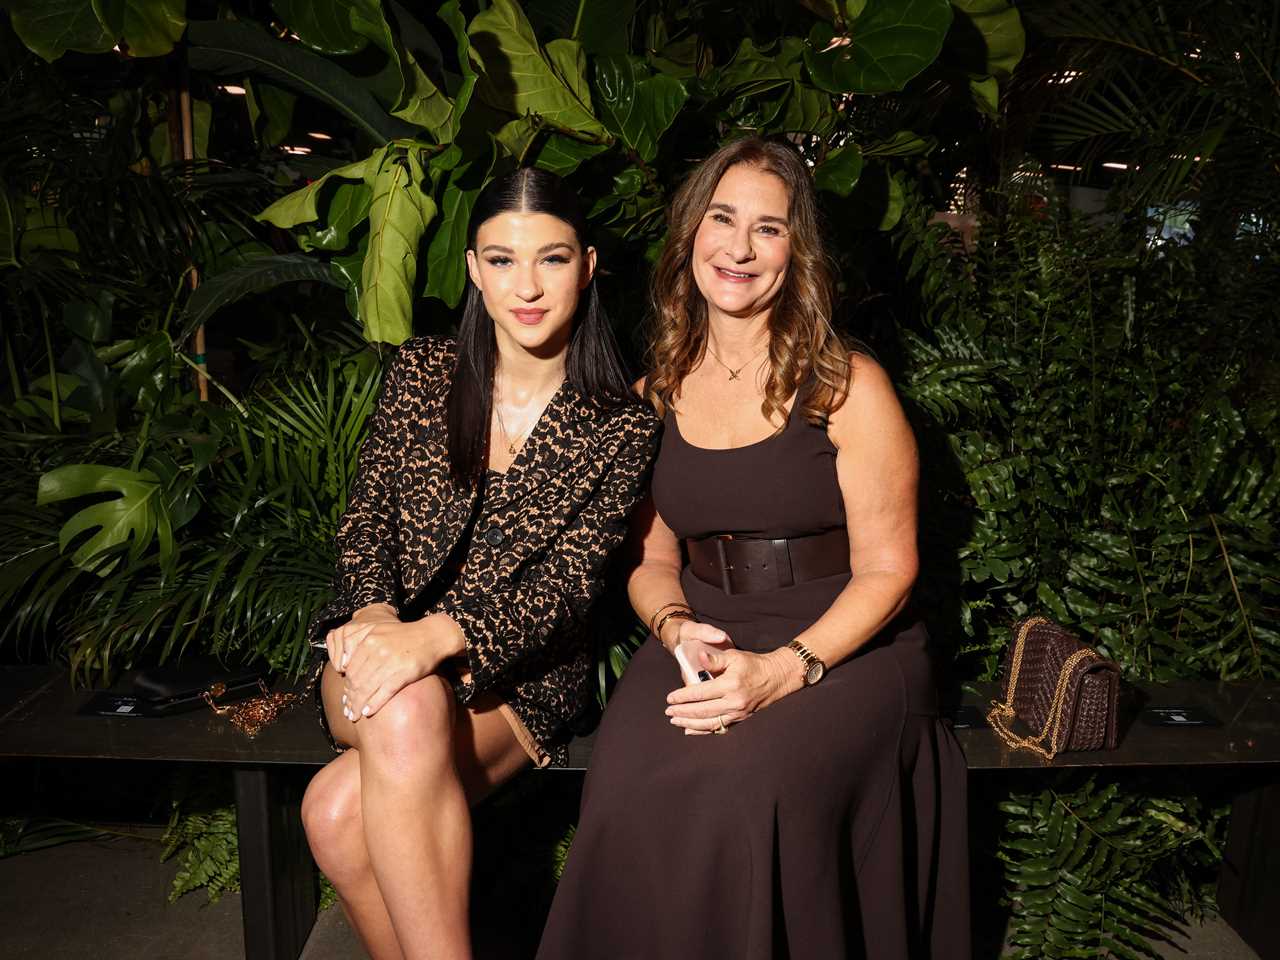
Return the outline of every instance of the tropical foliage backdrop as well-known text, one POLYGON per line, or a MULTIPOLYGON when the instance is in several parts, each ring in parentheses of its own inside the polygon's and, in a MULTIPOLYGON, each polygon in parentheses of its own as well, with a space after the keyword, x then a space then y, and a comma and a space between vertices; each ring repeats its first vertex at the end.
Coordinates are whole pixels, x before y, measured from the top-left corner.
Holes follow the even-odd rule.
MULTIPOLYGON (((790 140, 812 165, 842 279, 837 323, 869 344, 894 373, 924 448, 921 605, 961 679, 995 676, 1013 618, 1037 608, 1089 635, 1135 679, 1276 677, 1280 663, 1276 518, 1280 489, 1277 351, 1280 21, 1269 4, 1082 0, 681 0, 450 0, 443 5, 374 0, 0 0, 0 338, 0 647, 8 657, 63 657, 82 681, 197 650, 300 668, 303 627, 328 590, 334 532, 388 351, 413 333, 449 332, 464 285, 462 248, 469 209, 485 180, 522 163, 567 175, 589 206, 610 314, 638 362, 648 267, 664 240, 664 204, 683 174, 722 141, 750 132, 790 140), (1086 220, 1064 202, 1082 183, 1110 187, 1107 215, 1086 220), (1191 240, 1161 240, 1173 222, 1195 226, 1191 240)), ((1021 956, 1140 956, 1157 930, 1203 904, 1225 822, 1215 799, 1163 784, 1070 779, 1002 795, 995 858, 1021 956)), ((601 667, 625 667, 627 618, 615 612, 601 667)), ((204 813, 174 833, 192 843, 222 822, 204 813)))

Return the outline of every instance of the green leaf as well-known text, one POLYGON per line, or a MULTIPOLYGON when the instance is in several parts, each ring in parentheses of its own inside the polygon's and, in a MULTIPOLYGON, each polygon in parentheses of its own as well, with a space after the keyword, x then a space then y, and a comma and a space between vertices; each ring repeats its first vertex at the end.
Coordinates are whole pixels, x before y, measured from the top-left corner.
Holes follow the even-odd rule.
POLYGON ((433 132, 442 128, 448 123, 453 111, 453 103, 427 75, 410 51, 396 36, 383 13, 381 0, 352 0, 350 8, 350 22, 357 32, 370 39, 387 54, 399 78, 399 91, 392 115, 433 132))
POLYGON ((986 74, 1001 78, 1008 77, 1024 54, 1026 38, 1018 11, 1003 0, 951 0, 952 5, 958 12, 952 27, 952 36, 948 38, 948 57, 962 56, 964 60, 962 68, 972 73, 986 74))
POLYGON ((863 145, 862 149, 864 157, 911 156, 931 153, 936 145, 936 139, 931 136, 922 136, 908 130, 899 130, 887 139, 863 145))
POLYGON ((418 247, 428 225, 435 216, 436 206, 429 192, 430 184, 415 149, 389 152, 375 178, 369 218, 370 227, 368 248, 362 270, 363 289, 359 300, 359 311, 366 339, 372 342, 401 343, 413 334, 412 314, 418 247))
MULTIPOLYGON (((849 198, 853 224, 863 227, 889 231, 898 223, 904 208, 905 196, 901 182, 901 174, 890 175, 888 170, 879 163, 864 169, 849 198)), ((1000 464, 991 464, 973 472, 969 478, 974 494, 984 502, 988 499, 984 483, 1009 482, 1006 468, 1000 464)))
POLYGON ((92 0, 92 5, 100 21, 114 37, 122 37, 132 57, 157 57, 169 54, 186 29, 185 0, 92 0))
POLYGON ((835 93, 880 93, 900 90, 938 57, 952 20, 952 9, 948 0, 869 0, 863 13, 849 25, 849 35, 838 39, 841 43, 826 50, 834 35, 829 26, 819 24, 811 36, 812 48, 805 52, 805 62, 815 83, 822 88, 835 93))
POLYGON ((334 252, 342 251, 350 244, 350 232, 367 219, 372 196, 372 189, 363 182, 350 183, 345 181, 335 187, 323 218, 325 226, 299 238, 299 245, 305 251, 316 249, 334 252))
POLYGON ((105 27, 89 0, 9 0, 6 4, 14 31, 27 47, 48 62, 52 62, 69 50, 86 53, 99 53, 111 50, 117 37, 105 27))
MULTIPOLYGON (((558 127, 588 136, 603 137, 607 131, 594 116, 589 99, 582 99, 579 94, 585 91, 585 83, 568 84, 538 44, 528 20, 514 0, 494 0, 493 4, 473 20, 469 30, 473 45, 485 69, 479 88, 486 102, 498 109, 520 116, 535 114, 558 127)), ((559 66, 565 67, 564 52, 561 46, 559 66)))
POLYGON ((761 52, 750 38, 743 40, 733 58, 719 74, 718 91, 721 95, 737 97, 756 97, 768 92, 789 86, 795 79, 792 73, 783 68, 783 56, 770 56, 761 52))
POLYGON ((37 504, 44 505, 89 495, 116 494, 113 498, 87 507, 74 514, 62 527, 59 534, 60 549, 65 552, 71 542, 89 531, 97 531, 75 551, 71 559, 77 567, 106 575, 116 562, 105 565, 92 561, 105 550, 128 543, 130 556, 137 559, 158 536, 162 559, 166 560, 172 552, 173 544, 158 477, 149 470, 137 471, 91 464, 70 464, 42 474, 38 483, 37 504))
POLYGON ((281 228, 288 228, 319 219, 318 203, 322 189, 332 179, 362 180, 371 185, 386 153, 386 147, 381 147, 364 159, 333 170, 304 187, 278 200, 256 216, 256 220, 269 222, 281 228))
POLYGON ((352 28, 350 12, 351 0, 272 0, 272 5, 284 23, 305 45, 318 52, 331 55, 347 55, 357 53, 367 46, 368 39, 352 28))
POLYGON ((659 140, 673 122, 689 96, 679 80, 665 74, 650 76, 644 62, 637 57, 606 56, 597 57, 595 68, 595 85, 599 100, 601 116, 611 133, 617 136, 645 162, 650 162, 657 156, 659 140))
POLYGON ((992 118, 997 117, 999 112, 999 86, 997 80, 993 77, 987 77, 982 79, 969 79, 969 86, 975 105, 983 113, 992 118))
POLYGON ((415 128, 387 114, 359 80, 335 64, 297 44, 273 39, 259 28, 248 23, 229 21, 193 21, 188 28, 189 62, 193 69, 217 75, 241 76, 246 73, 259 75, 305 96, 314 98, 344 115, 379 145, 396 138, 412 136, 415 128))
POLYGON ((110 294, 103 294, 97 302, 82 300, 73 300, 64 304, 62 310, 62 319, 64 326, 78 337, 90 343, 106 343, 111 337, 111 312, 112 300, 110 294))
POLYGON ((276 147, 285 141, 291 131, 297 97, 291 91, 267 82, 254 83, 246 78, 246 104, 255 135, 266 147, 276 147), (259 118, 264 119, 259 130, 259 118))
POLYGON ((465 251, 468 225, 473 204, 480 191, 480 184, 463 186, 461 182, 472 172, 469 165, 452 170, 443 196, 438 224, 427 250, 427 273, 425 283, 425 295, 438 298, 451 308, 456 307, 465 288, 466 276, 465 251))
POLYGON ((851 142, 831 152, 814 171, 814 184, 818 189, 834 193, 842 197, 848 197, 857 184, 862 172, 863 164, 862 152, 857 144, 851 142))
POLYGON ((856 19, 864 10, 868 0, 798 0, 801 4, 817 15, 828 20, 839 22, 856 19))
POLYGON ((0 187, 0 268, 11 266, 20 266, 17 259, 18 241, 17 226, 10 197, 7 191, 0 187))
POLYGON ((29 257, 33 251, 43 249, 76 254, 80 249, 78 239, 73 231, 68 227, 65 219, 57 208, 38 204, 36 201, 28 199, 25 224, 20 237, 20 256, 24 258, 29 257))
POLYGON ((446 24, 455 40, 457 58, 462 72, 462 79, 454 94, 451 113, 446 122, 433 131, 439 143, 451 142, 456 138, 478 81, 478 76, 472 64, 470 40, 467 33, 466 19, 461 12, 458 0, 449 0, 438 9, 438 15, 446 24))
POLYGON ((209 320, 218 310, 245 297, 286 283, 311 280, 335 286, 340 286, 328 266, 314 258, 297 253, 263 257, 205 278, 187 302, 183 318, 183 329, 190 331, 209 320))
POLYGON ((609 148, 605 143, 588 143, 559 133, 549 132, 539 117, 528 116, 508 122, 495 134, 495 139, 518 163, 532 164, 562 176, 572 173, 583 161, 609 148))
POLYGON ((527 0, 522 5, 530 20, 539 27, 540 34, 568 38, 578 41, 586 52, 594 55, 607 54, 625 55, 629 48, 629 25, 635 13, 636 0, 614 0, 608 3, 597 0, 527 0))

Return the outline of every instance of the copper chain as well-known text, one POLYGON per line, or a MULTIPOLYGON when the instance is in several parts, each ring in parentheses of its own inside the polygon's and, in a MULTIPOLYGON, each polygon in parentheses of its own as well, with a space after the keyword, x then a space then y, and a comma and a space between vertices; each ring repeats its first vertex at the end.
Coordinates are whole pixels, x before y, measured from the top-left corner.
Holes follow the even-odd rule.
POLYGON ((989 724, 1010 748, 1028 748, 1051 761, 1060 750, 1059 738, 1062 724, 1062 709, 1073 669, 1083 659, 1098 656, 1095 652, 1087 647, 1079 650, 1066 660, 1061 668, 1044 728, 1036 737, 1018 737, 1008 727, 1016 715, 1013 706, 1027 638, 1032 626, 1050 624, 1044 617, 1029 618, 1016 637, 1006 702, 992 701, 992 708, 987 718, 989 724), (1047 749, 1042 745, 1047 736, 1050 742, 1047 749))

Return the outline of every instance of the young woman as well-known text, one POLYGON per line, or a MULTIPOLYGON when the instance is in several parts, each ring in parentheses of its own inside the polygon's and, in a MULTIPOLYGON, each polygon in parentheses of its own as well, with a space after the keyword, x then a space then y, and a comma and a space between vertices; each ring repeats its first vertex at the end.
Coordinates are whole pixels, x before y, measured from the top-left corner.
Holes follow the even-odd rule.
POLYGON ((912 435, 887 377, 873 359, 845 348, 830 326, 832 276, 820 240, 809 170, 790 147, 752 138, 725 146, 698 167, 673 199, 669 238, 654 280, 655 331, 646 390, 666 420, 649 499, 633 521, 635 565, 628 584, 633 607, 653 631, 614 692, 598 733, 579 826, 539 952, 544 960, 663 960, 688 957, 777 958, 968 958, 966 764, 952 732, 939 719, 923 628, 905 609, 916 571, 916 453, 912 435))
POLYGON ((594 286, 595 250, 585 242, 585 222, 574 194, 549 172, 524 168, 485 187, 472 212, 467 239, 468 292, 457 341, 422 337, 405 342, 390 365, 338 534, 334 600, 313 620, 312 633, 328 655, 321 682, 322 720, 340 754, 313 779, 303 801, 303 818, 311 848, 372 958, 470 958, 467 903, 471 852, 470 805, 531 762, 542 765, 563 754, 568 724, 590 701, 592 654, 581 627, 609 552, 621 541, 655 447, 659 421, 629 390, 594 286))

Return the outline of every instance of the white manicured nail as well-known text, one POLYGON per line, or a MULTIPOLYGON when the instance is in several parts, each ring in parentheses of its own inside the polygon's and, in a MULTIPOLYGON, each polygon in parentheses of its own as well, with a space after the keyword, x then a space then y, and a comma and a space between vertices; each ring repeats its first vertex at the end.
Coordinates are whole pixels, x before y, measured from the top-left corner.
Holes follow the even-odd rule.
POLYGON ((361 709, 361 715, 366 717, 370 714, 370 709, 368 704, 361 709))

